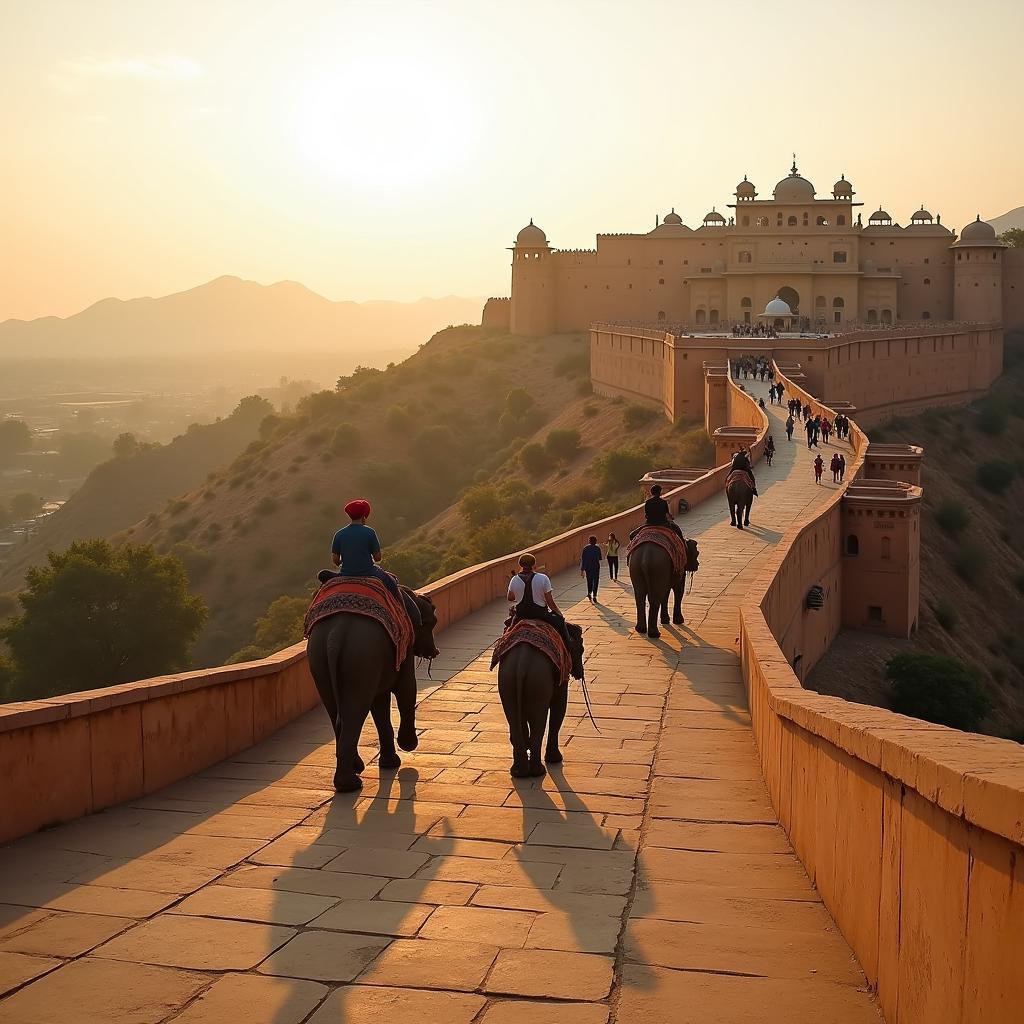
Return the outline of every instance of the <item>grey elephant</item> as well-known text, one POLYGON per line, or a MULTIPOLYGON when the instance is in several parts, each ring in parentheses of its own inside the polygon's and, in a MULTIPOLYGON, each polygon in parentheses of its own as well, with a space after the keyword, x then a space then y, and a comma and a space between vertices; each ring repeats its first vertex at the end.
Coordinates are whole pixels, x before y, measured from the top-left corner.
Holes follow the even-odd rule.
MULTIPOLYGON (((498 689, 508 726, 513 755, 511 777, 542 777, 547 773, 540 754, 547 726, 547 741, 543 761, 558 765, 564 760, 559 745, 559 734, 567 709, 568 685, 561 682, 558 668, 550 658, 537 648, 525 643, 518 643, 502 656, 498 664, 498 689)), ((567 628, 577 655, 582 663, 582 628, 569 622, 567 628)))
POLYGON ((750 526, 750 512, 754 496, 754 490, 747 479, 738 475, 729 480, 726 487, 726 494, 731 517, 731 524, 742 530, 744 526, 750 526))
POLYGON ((334 728, 337 758, 334 786, 338 792, 350 792, 362 788, 360 775, 365 766, 358 753, 358 742, 367 715, 372 714, 380 742, 379 768, 386 770, 398 769, 402 761, 395 748, 395 734, 390 717, 391 695, 395 695, 399 713, 398 747, 411 752, 418 744, 415 722, 416 688, 415 657, 433 658, 438 654, 433 635, 437 620, 433 602, 427 597, 402 588, 417 603, 423 624, 415 629, 412 649, 399 670, 395 670, 395 644, 382 624, 367 616, 342 611, 319 620, 310 629, 307 646, 308 661, 320 698, 334 728))
POLYGON ((629 554, 629 573, 635 597, 637 612, 636 631, 651 638, 659 638, 658 619, 660 614, 661 624, 669 625, 668 599, 670 591, 675 597, 671 622, 677 625, 683 625, 682 601, 685 584, 685 573, 676 575, 671 555, 665 548, 654 542, 642 542, 629 554))

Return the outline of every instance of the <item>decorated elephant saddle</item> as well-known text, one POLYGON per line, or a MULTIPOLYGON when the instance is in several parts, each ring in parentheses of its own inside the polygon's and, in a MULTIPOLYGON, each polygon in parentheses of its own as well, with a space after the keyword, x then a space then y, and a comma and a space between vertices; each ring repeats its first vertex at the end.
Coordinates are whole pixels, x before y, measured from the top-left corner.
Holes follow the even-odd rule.
POLYGON ((526 619, 515 621, 505 631, 495 644, 490 666, 492 670, 511 649, 519 644, 530 644, 548 657, 559 671, 561 685, 567 684, 572 666, 570 655, 557 630, 552 626, 542 621, 526 619))
POLYGON ((308 637, 313 626, 322 619, 340 613, 362 615, 375 619, 383 626, 395 646, 396 670, 400 668, 411 650, 414 637, 412 624, 402 603, 395 598, 381 580, 375 577, 339 577, 325 582, 313 598, 304 620, 304 636, 308 637))
POLYGON ((668 527, 647 525, 641 528, 627 548, 627 557, 641 544, 650 543, 657 544, 666 550, 672 559, 673 571, 674 576, 679 577, 687 570, 687 551, 685 542, 675 531, 668 527))
POLYGON ((756 484, 754 476, 750 470, 742 469, 736 469, 729 472, 726 482, 726 489, 735 481, 741 480, 749 485, 751 489, 756 490, 756 484))

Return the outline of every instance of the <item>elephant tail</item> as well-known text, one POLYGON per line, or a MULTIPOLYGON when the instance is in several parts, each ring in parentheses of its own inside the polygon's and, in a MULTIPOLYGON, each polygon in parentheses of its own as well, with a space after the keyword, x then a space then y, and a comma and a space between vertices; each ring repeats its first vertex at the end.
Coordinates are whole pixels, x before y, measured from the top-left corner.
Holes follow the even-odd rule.
POLYGON ((343 649, 342 630, 335 626, 328 635, 326 648, 327 660, 330 676, 330 683, 337 707, 337 718, 333 724, 336 734, 341 730, 341 694, 340 659, 343 649))

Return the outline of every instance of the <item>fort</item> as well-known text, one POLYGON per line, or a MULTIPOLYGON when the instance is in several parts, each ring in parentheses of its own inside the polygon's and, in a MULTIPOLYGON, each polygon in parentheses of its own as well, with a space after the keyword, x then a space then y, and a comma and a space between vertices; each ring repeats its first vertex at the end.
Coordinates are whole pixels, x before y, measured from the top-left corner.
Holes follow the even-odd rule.
POLYGON ((440 659, 419 693, 420 746, 396 775, 369 766, 362 794, 335 795, 330 786, 333 739, 311 681, 303 643, 264 660, 0 707, 0 768, 6 788, 0 823, 4 946, 0 946, 0 1019, 35 1020, 71 1001, 114 1021, 126 990, 153 1020, 221 1020, 239 993, 290 1007, 267 1021, 322 1020, 373 1021, 382 998, 408 1018, 507 1021, 516 1007, 555 1004, 582 1022, 674 1021, 685 1004, 700 1020, 750 1020, 750 1006, 771 1006, 764 1020, 907 1024, 1010 1024, 1020 1019, 1024 980, 1017 963, 1024 936, 1024 775, 1018 743, 961 732, 805 690, 802 682, 844 626, 906 638, 918 625, 922 449, 870 441, 870 427, 897 411, 969 401, 1001 374, 1004 324, 1020 325, 1017 258, 979 221, 956 237, 922 211, 905 230, 876 215, 860 226, 845 177, 825 201, 794 170, 765 202, 741 182, 730 223, 714 210, 695 233, 669 215, 649 235, 600 236, 597 252, 558 254, 534 225, 523 230, 513 252, 513 298, 488 300, 486 326, 526 334, 589 329, 593 389, 657 407, 670 419, 699 419, 715 440, 717 466, 695 471, 651 468, 702 554, 702 569, 684 604, 687 622, 657 643, 628 634, 632 600, 623 586, 598 608, 584 601, 575 567, 588 534, 624 536, 639 520, 636 506, 533 546, 571 617, 585 626, 596 732, 574 691, 563 731, 566 764, 543 780, 512 784, 507 774, 507 735, 488 662, 515 553, 465 569, 426 587, 438 610, 440 659), (780 406, 759 407, 768 385, 736 376, 737 358, 752 352, 769 356, 775 380, 816 414, 850 416, 845 483, 816 486, 804 445, 780 443, 772 467, 760 462, 767 434, 782 437, 780 406), (748 532, 731 529, 722 495, 730 454, 740 443, 750 447, 761 491, 748 532), (789 310, 770 338, 736 336, 779 296, 789 310))

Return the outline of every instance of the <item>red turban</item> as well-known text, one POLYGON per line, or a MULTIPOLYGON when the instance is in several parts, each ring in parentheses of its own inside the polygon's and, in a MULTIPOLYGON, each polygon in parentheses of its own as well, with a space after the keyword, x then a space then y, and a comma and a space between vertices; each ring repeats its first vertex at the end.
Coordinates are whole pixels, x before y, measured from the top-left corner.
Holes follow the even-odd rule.
POLYGON ((371 505, 366 499, 354 499, 346 504, 344 508, 345 513, 353 520, 363 519, 369 517, 371 510, 371 505))

